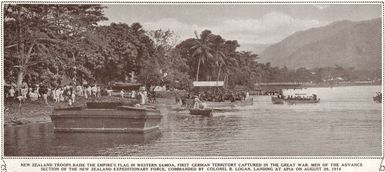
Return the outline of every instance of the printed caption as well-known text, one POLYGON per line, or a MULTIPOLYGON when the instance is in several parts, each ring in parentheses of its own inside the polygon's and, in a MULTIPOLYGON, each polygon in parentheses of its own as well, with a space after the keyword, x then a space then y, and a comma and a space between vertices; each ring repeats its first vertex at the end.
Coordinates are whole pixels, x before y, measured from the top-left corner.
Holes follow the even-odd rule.
POLYGON ((362 163, 158 163, 89 163, 20 163, 20 168, 31 168, 38 169, 43 172, 44 171, 50 172, 57 171, 82 171, 86 172, 91 171, 115 172, 126 171, 339 171, 344 170, 350 168, 355 168, 355 169, 364 167, 362 163))

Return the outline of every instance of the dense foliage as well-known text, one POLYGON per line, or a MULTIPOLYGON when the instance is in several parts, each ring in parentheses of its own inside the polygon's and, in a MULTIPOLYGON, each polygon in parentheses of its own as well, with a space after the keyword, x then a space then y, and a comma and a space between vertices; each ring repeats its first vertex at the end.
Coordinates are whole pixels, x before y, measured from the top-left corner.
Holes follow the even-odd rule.
POLYGON ((5 5, 4 22, 4 56, 4 76, 7 83, 15 83, 19 88, 23 81, 32 84, 46 83, 52 86, 61 85, 77 82, 100 83, 107 84, 112 81, 128 81, 133 78, 147 85, 164 85, 177 88, 190 89, 192 81, 223 80, 228 88, 241 85, 252 87, 258 82, 312 82, 316 83, 334 80, 348 81, 361 80, 371 80, 382 77, 380 72, 358 71, 352 68, 344 68, 340 66, 313 69, 299 68, 295 70, 284 68, 273 67, 270 63, 258 63, 258 55, 251 52, 238 51, 239 43, 235 40, 228 40, 205 29, 199 34, 195 32, 196 37, 183 40, 178 44, 176 35, 171 31, 155 30, 146 32, 139 22, 130 25, 123 23, 113 23, 107 26, 98 26, 97 23, 107 19, 103 13, 104 6, 90 4, 82 5, 49 5, 19 4, 17 5, 5 5))
POLYGON ((78 64, 75 61, 76 42, 82 38, 83 33, 89 30, 93 30, 97 26, 97 22, 107 19, 103 16, 103 7, 96 5, 50 5, 28 4, 8 4, 4 6, 4 33, 6 33, 4 38, 5 46, 5 71, 8 71, 5 75, 7 80, 14 80, 19 87, 25 78, 30 82, 37 82, 42 80, 54 82, 63 79, 63 77, 68 76, 70 71, 78 64))

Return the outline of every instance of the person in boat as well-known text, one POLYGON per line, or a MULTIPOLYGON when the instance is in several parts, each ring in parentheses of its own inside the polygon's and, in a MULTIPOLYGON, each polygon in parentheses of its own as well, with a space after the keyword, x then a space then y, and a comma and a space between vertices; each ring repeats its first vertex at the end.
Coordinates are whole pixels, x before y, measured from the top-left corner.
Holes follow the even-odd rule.
POLYGON ((198 96, 195 96, 194 99, 194 104, 193 108, 196 109, 200 109, 202 101, 201 103, 201 101, 198 96))
POLYGON ((313 100, 317 100, 317 95, 316 94, 312 94, 313 96, 313 100))
POLYGON ((185 96, 181 96, 181 98, 182 106, 186 106, 186 101, 187 97, 185 96))
POLYGON ((229 97, 229 98, 231 102, 235 102, 235 95, 232 91, 229 97))
POLYGON ((220 97, 219 101, 222 102, 224 102, 225 98, 224 94, 221 94, 220 97))

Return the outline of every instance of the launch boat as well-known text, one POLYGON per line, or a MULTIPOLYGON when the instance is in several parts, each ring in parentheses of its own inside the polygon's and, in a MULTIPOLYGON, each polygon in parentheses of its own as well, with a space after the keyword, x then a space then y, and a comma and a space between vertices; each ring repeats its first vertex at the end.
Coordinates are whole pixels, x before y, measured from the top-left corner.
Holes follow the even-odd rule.
POLYGON ((108 133, 145 133, 159 129, 159 125, 162 117, 159 110, 152 107, 140 107, 126 106, 119 102, 117 103, 110 103, 107 105, 101 105, 99 109, 95 104, 87 104, 87 107, 73 107, 55 108, 50 116, 54 126, 54 132, 85 132, 108 133))

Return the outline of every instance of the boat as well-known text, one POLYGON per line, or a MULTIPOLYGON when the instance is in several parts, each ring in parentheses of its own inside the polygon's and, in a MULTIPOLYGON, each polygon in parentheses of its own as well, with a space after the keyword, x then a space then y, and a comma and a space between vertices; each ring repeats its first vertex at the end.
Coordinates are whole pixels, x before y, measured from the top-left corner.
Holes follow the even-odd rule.
POLYGON ((272 96, 271 99, 272 99, 272 103, 275 104, 284 104, 284 100, 275 96, 272 96))
POLYGON ((289 100, 285 99, 284 101, 289 104, 299 104, 314 103, 318 103, 320 102, 320 98, 316 99, 306 100, 289 100))
MULTIPOLYGON (((233 102, 229 101, 223 101, 219 102, 213 101, 205 101, 207 108, 218 108, 227 107, 246 106, 253 105, 253 98, 247 98, 244 100, 238 100, 233 102)), ((224 89, 224 81, 194 81, 193 84, 194 88, 192 88, 198 92, 200 92, 201 88, 202 90, 213 89, 224 89)))
POLYGON ((318 103, 320 102, 320 98, 316 99, 301 99, 303 100, 299 99, 285 99, 279 98, 275 96, 273 96, 272 99, 272 103, 275 104, 285 104, 283 103, 292 104, 301 104, 314 103, 318 103))
POLYGON ((375 101, 377 103, 382 103, 382 99, 379 97, 373 97, 373 101, 375 101))
POLYGON ((127 106, 123 104, 114 102, 107 105, 101 106, 98 108, 95 106, 87 107, 89 106, 55 108, 50 116, 54 126, 54 132, 67 132, 74 133, 72 132, 99 133, 147 133, 159 129, 159 125, 162 117, 159 110, 153 107, 139 107, 127 106))
POLYGON ((199 115, 204 116, 211 117, 214 115, 212 114, 213 110, 211 109, 197 109, 191 108, 193 109, 189 109, 191 115, 199 115))
POLYGON ((382 93, 377 93, 377 95, 373 97, 373 101, 375 101, 377 103, 382 103, 382 93))

